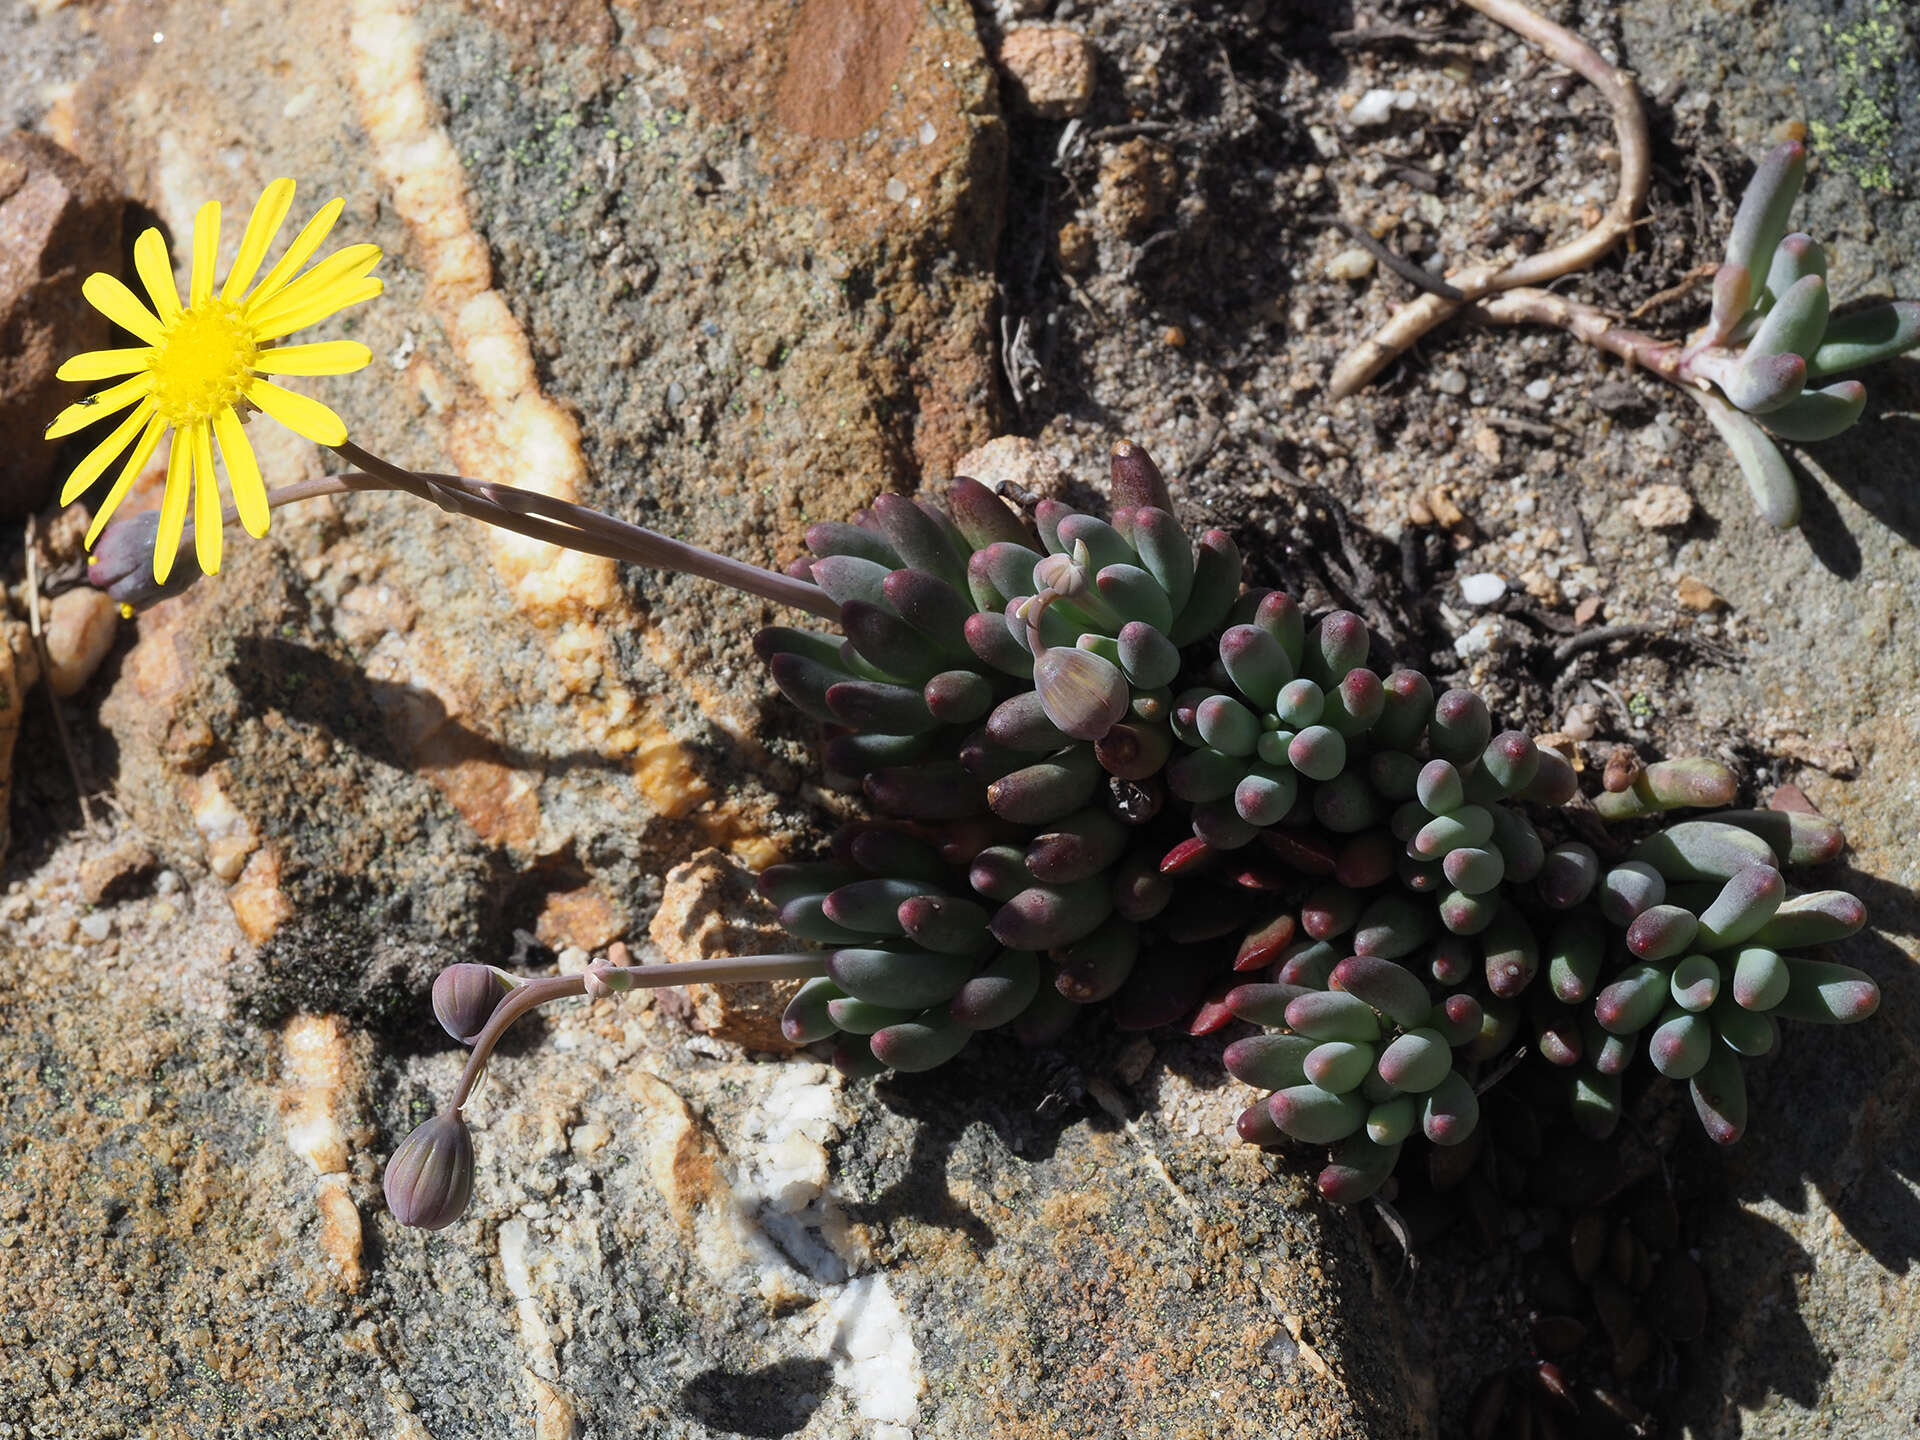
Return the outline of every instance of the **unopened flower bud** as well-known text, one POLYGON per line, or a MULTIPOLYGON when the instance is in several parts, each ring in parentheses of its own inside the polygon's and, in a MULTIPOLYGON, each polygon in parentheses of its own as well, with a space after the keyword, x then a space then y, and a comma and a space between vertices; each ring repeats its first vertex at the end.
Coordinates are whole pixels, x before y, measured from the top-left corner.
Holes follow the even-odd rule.
POLYGON ((1076 543, 1071 554, 1050 554, 1034 566, 1034 579, 1037 585, 1049 589, 1062 598, 1071 598, 1081 595, 1087 590, 1091 576, 1091 558, 1085 540, 1076 543))
POLYGON ((163 585, 153 579, 153 557, 161 517, 156 509, 119 518, 107 527, 90 556, 87 577, 92 586, 105 591, 128 611, 137 612, 183 591, 202 577, 192 544, 182 545, 169 578, 163 585))
POLYGON ((455 1222, 464 1212, 470 1199, 475 1169, 473 1148, 469 1131, 457 1110, 442 1113, 415 1129, 387 1162, 383 1191, 390 1211, 402 1225, 437 1231, 455 1222))
POLYGON ((436 1018, 449 1035, 463 1043, 470 1043, 481 1033, 506 990, 490 966, 474 963, 459 963, 446 968, 437 976, 432 988, 432 1003, 436 1018))
POLYGON ((1034 684, 1047 717, 1065 734, 1084 740, 1100 740, 1126 715, 1129 693, 1125 677, 1117 667, 1090 652, 1073 647, 1057 646, 1048 649, 1034 663, 1034 684))

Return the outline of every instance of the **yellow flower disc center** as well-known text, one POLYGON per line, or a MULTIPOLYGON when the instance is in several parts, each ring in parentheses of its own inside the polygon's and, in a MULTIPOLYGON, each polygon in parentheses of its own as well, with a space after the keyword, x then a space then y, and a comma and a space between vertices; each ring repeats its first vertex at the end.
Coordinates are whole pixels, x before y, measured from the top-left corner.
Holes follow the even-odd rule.
POLYGON ((204 422, 238 402, 249 379, 259 350, 240 306, 216 297, 212 297, 181 312, 166 328, 151 363, 152 395, 162 418, 175 427, 204 422))

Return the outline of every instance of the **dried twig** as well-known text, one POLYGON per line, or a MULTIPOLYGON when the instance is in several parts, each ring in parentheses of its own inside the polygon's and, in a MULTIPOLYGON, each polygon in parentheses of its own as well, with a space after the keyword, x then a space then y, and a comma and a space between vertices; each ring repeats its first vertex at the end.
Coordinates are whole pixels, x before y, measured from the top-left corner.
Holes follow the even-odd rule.
POLYGON ((1564 664, 1582 653, 1615 641, 1662 633, 1662 627, 1656 624, 1641 622, 1630 622, 1596 627, 1573 637, 1554 647, 1553 656, 1556 663, 1564 664))
POLYGON ((1338 215, 1323 214, 1309 217, 1309 222, 1340 228, 1380 263, 1425 293, 1453 301, 1464 301, 1467 297, 1460 291, 1386 245, 1363 226, 1338 215))
POLYGON ((94 817, 58 697, 54 694, 52 666, 43 631, 40 609, 40 585, 37 558, 37 519, 31 515, 27 518, 25 536, 26 583, 31 641, 43 677, 59 743, 73 783, 85 828, 90 832, 94 829, 94 817))
POLYGON ((1142 120, 1111 125, 1087 132, 1081 137, 1088 144, 1111 140, 1166 134, 1180 128, 1176 123, 1170 122, 1142 120))
POLYGON ((1417 45, 1470 43, 1474 37, 1469 30, 1438 27, 1422 27, 1384 22, 1357 29, 1333 32, 1328 38, 1336 48, 1347 49, 1371 48, 1400 44, 1417 45))
POLYGON ((1629 313, 1629 318, 1638 319, 1672 300, 1680 298, 1692 291, 1700 280, 1712 277, 1718 270, 1717 264, 1706 264, 1693 267, 1675 284, 1662 290, 1642 303, 1629 313))
MULTIPOLYGON (((1630 233, 1644 205, 1651 180, 1650 141, 1644 109, 1632 76, 1610 64, 1576 35, 1536 14, 1517 0, 1465 0, 1477 10, 1540 47, 1557 62, 1577 72, 1599 90, 1612 108, 1621 166, 1620 183, 1614 201, 1599 223, 1573 240, 1505 267, 1493 263, 1473 266, 1451 278, 1453 286, 1469 300, 1524 286, 1535 286, 1590 265, 1630 233)), ((1354 349, 1337 366, 1328 389, 1335 399, 1353 394, 1433 328, 1457 312, 1462 303, 1427 294, 1399 310, 1381 330, 1354 349)))

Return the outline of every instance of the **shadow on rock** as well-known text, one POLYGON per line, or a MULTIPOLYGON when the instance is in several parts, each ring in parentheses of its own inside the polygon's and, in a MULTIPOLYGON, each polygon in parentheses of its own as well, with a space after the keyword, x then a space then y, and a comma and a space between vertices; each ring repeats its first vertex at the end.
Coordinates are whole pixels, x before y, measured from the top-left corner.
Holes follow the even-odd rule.
POLYGON ((893 1074, 875 1085, 872 1099, 889 1112, 915 1123, 905 1161, 880 1170, 881 1189, 870 1197, 847 1200, 844 1209, 858 1223, 882 1225, 902 1219, 964 1234, 977 1252, 983 1254, 999 1243, 990 1224, 954 1193, 954 1179, 991 1188, 993 1172, 1013 1160, 1039 1165, 1053 1159, 1063 1131, 1083 1115, 1086 1094, 1080 1066, 1060 1050, 1026 1051, 1001 1037, 984 1035, 964 1055, 935 1074, 893 1074))
POLYGON ((781 1437, 803 1429, 817 1408, 831 1381, 831 1367, 823 1360, 791 1358, 744 1372, 715 1368, 704 1371, 686 1383, 679 1395, 681 1406, 703 1424, 723 1433, 753 1437, 781 1437))
POLYGON ((317 649, 278 637, 240 637, 230 677, 250 713, 276 709, 293 719, 321 728, 376 763, 412 770, 447 769, 477 761, 548 775, 582 767, 624 772, 625 766, 617 759, 586 749, 547 755, 501 743, 467 727, 451 714, 438 694, 412 684, 377 679, 317 649))

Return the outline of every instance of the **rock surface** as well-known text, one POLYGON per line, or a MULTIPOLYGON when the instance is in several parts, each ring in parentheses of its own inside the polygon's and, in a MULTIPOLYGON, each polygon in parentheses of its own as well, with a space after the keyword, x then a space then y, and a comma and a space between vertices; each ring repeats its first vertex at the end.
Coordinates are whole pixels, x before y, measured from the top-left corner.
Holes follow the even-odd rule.
MULTIPOLYGON (((1425 49, 1336 45, 1355 8, 1329 0, 1182 14, 1082 5, 1072 18, 1108 68, 1074 144, 1053 120, 1000 116, 993 72, 964 5, 833 0, 723 7, 366 1, 334 8, 165 3, 12 9, 0 21, 16 115, 111 175, 180 238, 208 195, 238 215, 274 174, 349 200, 342 232, 385 245, 389 295, 341 329, 374 347, 374 372, 314 387, 375 450, 571 496, 766 564, 792 559, 803 525, 960 465, 1073 494, 1122 427, 1162 460, 1185 520, 1232 527, 1267 582, 1366 610, 1385 642, 1546 730, 1578 712, 1584 752, 1718 750, 1766 784, 1795 778, 1854 838, 1844 882, 1867 896, 1881 933, 1847 949, 1886 992, 1875 1023, 1797 1041, 1755 1080, 1753 1139, 1727 1156, 1685 1139, 1671 1158, 1710 1285, 1707 1339, 1661 1358, 1660 1418, 1702 1436, 1903 1433, 1920 1409, 1913 1373, 1920 862, 1913 857, 1915 512, 1915 362, 1874 377, 1868 422, 1802 457, 1814 473, 1805 534, 1765 531, 1731 464, 1682 402, 1555 336, 1448 329, 1354 400, 1324 400, 1330 364, 1407 294, 1391 273, 1345 264, 1336 210, 1423 265, 1558 239, 1611 190, 1604 113, 1491 26, 1425 49), (1554 663, 1565 626, 1639 620, 1655 640, 1554 663), (1477 572, 1511 579, 1493 612, 1462 613, 1443 598, 1477 572), (1626 505, 1652 484, 1679 492, 1651 530, 1626 505), (1674 598, 1684 576, 1727 602, 1697 616, 1674 598), (1377 126, 1349 118, 1373 91, 1392 100, 1377 126)), ((1391 1287, 1392 1237, 1307 1199, 1300 1174, 1219 1142, 1244 1099, 1207 1048, 1088 1032, 1058 1056, 985 1046, 934 1077, 844 1087, 808 1057, 759 1059, 639 998, 562 1008, 506 1050, 474 1107, 481 1174, 472 1218, 437 1238, 395 1229, 379 1201, 379 1161, 451 1087, 460 1057, 426 1023, 426 980, 453 958, 545 967, 645 935, 673 867, 702 850, 715 876, 808 848, 838 808, 744 643, 771 607, 497 540, 396 497, 289 509, 218 578, 143 617, 97 679, 80 755, 161 867, 84 833, 40 706, 23 729, 0 936, 0 1437, 226 1429, 292 1436, 1063 1435, 1103 1412, 1128 1433, 1401 1436, 1456 1426, 1479 1376, 1531 1353, 1509 1281, 1539 1249, 1543 1208, 1514 1207, 1495 1243, 1423 1242, 1420 1284, 1391 1287)), ((1672 157, 1643 247, 1569 287, 1624 312, 1698 265, 1744 167, 1788 120, 1836 138, 1807 212, 1833 235, 1836 292, 1920 291, 1914 207, 1875 185, 1873 135, 1910 171, 1911 21, 1879 0, 1764 8, 1634 1, 1577 17, 1641 76, 1672 157)), ((319 472, 321 455, 255 424, 276 480, 319 472)), ((1684 329, 1685 298, 1646 323, 1684 329)))
POLYGON ((1085 113, 1092 99, 1096 76, 1095 55, 1083 36, 1064 26, 1019 25, 1006 32, 998 52, 998 61, 1007 78, 1012 102, 1045 119, 1068 119, 1085 113))
POLYGON ((94 269, 118 269, 123 201, 105 175, 44 136, 21 131, 0 138, 0 458, 0 521, 16 520, 45 503, 58 452, 40 438, 65 398, 53 372, 76 349, 100 349, 108 342, 109 324, 82 299, 79 284, 94 269))
MULTIPOLYGON (((777 1002, 737 1015, 648 1004, 574 1006, 501 1056, 473 1109, 483 1174, 471 1219, 433 1238, 396 1229, 380 1204, 379 1162, 453 1080, 460 1056, 426 1027, 426 981, 449 959, 568 965, 622 939, 638 949, 671 867, 700 850, 718 899, 683 871, 657 924, 668 954, 708 949, 726 878, 809 844, 840 802, 814 790, 805 732, 769 698, 745 639, 773 611, 690 583, 552 555, 378 496, 282 511, 267 542, 234 548, 223 574, 144 615, 109 666, 88 758, 164 865, 148 892, 113 841, 75 835, 38 809, 7 905, 0 1045, 7 1057, 0 1235, 0 1434, 116 1435, 218 1413, 236 1431, 294 1436, 1058 1435, 1098 1404, 1141 1423, 1243 1434, 1424 1435, 1427 1410, 1364 1236, 1349 1216, 1301 1205, 1302 1179, 1218 1143, 1240 1104, 1199 1057, 1081 1057, 1089 1072, 1004 1049, 918 1086, 843 1088, 816 1060, 758 1061, 719 1037, 761 1040, 777 1002)), ((785 563, 806 523, 942 474, 998 429, 989 327, 1005 145, 991 67, 962 5, 488 6, 359 0, 348 11, 182 4, 57 10, 0 32, 67 97, 37 122, 122 179, 178 238, 207 196, 238 216, 269 177, 295 174, 303 207, 345 194, 344 235, 384 245, 388 298, 337 327, 375 350, 374 383, 315 385, 383 453, 577 498, 762 563, 785 563)), ((260 423, 255 442, 276 482, 320 473, 321 455, 260 423)), ((152 466, 128 505, 157 500, 152 466)))

